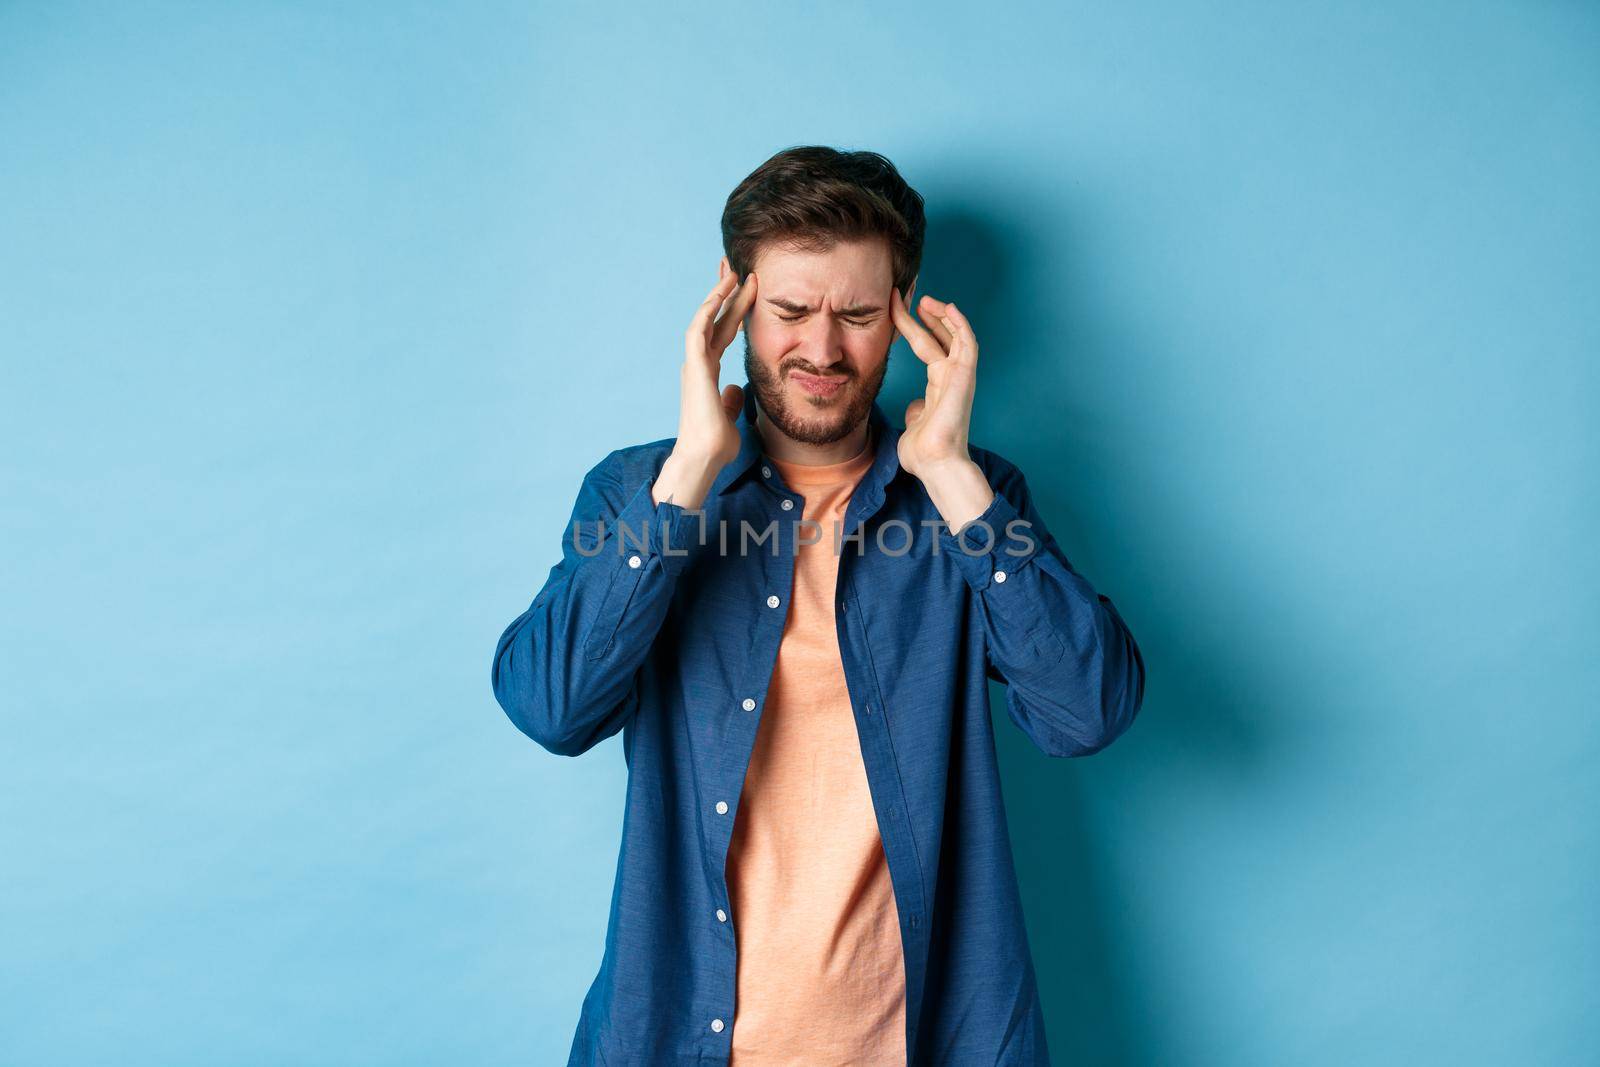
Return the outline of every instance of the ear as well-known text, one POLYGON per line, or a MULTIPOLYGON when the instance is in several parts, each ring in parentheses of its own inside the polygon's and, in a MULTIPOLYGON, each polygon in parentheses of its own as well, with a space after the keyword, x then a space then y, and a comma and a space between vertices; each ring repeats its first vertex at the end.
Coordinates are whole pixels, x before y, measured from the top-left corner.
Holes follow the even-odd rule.
POLYGON ((725 254, 719 261, 719 279, 724 278, 731 270, 731 266, 728 258, 725 254))

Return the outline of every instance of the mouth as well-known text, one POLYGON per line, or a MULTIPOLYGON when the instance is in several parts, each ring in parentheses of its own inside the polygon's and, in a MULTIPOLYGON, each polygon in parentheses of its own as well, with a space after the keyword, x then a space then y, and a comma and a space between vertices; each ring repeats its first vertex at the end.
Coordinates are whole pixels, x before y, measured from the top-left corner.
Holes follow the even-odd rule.
POLYGON ((836 395, 847 380, 847 376, 839 375, 819 376, 793 369, 789 376, 800 388, 811 395, 826 398, 836 395))

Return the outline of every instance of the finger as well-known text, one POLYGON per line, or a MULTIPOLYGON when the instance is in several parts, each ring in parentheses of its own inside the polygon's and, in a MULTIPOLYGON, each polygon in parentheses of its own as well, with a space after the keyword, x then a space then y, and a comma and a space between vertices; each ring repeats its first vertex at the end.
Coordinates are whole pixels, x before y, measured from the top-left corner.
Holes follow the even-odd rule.
POLYGON ((891 312, 896 327, 905 338, 918 358, 930 365, 946 358, 945 350, 938 340, 924 327, 913 318, 896 286, 891 297, 891 312))
POLYGON ((686 331, 686 354, 692 357, 704 353, 706 349, 709 327, 713 316, 737 283, 737 276, 730 272, 720 280, 697 310, 686 331))
POLYGON ((944 390, 943 380, 947 375, 943 372, 929 374, 927 385, 925 389, 925 402, 927 410, 939 410, 941 398, 944 390))
POLYGON ((711 353, 718 355, 730 344, 738 332, 755 299, 756 291, 756 276, 752 271, 738 290, 729 300, 729 307, 717 321, 713 330, 710 345, 711 353))
POLYGON ((962 343, 958 339, 958 351, 929 372, 929 386, 927 392, 927 417, 964 422, 969 419, 976 381, 976 364, 959 352, 962 343))
POLYGON ((743 330, 746 324, 746 320, 752 309, 758 292, 758 285, 755 273, 751 271, 746 277, 744 287, 748 292, 742 290, 740 294, 744 304, 738 309, 735 334, 743 330))
POLYGON ((918 306, 923 320, 948 352, 951 341, 952 334, 943 319, 947 305, 943 302, 925 294, 918 306))
POLYGON ((730 421, 736 420, 743 405, 743 388, 736 384, 730 384, 722 390, 721 402, 723 409, 730 421))
POLYGON ((953 303, 945 304, 944 320, 951 325, 952 333, 952 344, 951 355, 975 364, 978 354, 978 343, 969 321, 953 303))
POLYGON ((916 398, 909 403, 906 410, 904 422, 906 427, 912 427, 922 417, 926 404, 922 398, 916 398))
POLYGON ((712 330, 711 345, 712 351, 719 355, 734 338, 754 302, 756 292, 755 277, 753 271, 727 300, 727 306, 715 323, 712 330))
POLYGON ((703 336, 712 318, 736 287, 738 283, 737 276, 730 272, 721 278, 697 310, 695 319, 691 324, 691 329, 698 329, 703 336))

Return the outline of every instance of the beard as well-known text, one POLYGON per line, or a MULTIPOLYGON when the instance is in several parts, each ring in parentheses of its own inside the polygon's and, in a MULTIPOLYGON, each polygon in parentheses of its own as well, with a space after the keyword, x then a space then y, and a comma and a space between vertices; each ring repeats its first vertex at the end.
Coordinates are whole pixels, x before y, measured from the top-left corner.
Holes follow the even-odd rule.
POLYGON ((834 396, 825 399, 808 394, 796 404, 792 404, 785 389, 784 377, 791 368, 813 373, 809 364, 802 360, 783 361, 774 372, 753 355, 747 331, 744 336, 744 361, 747 380, 754 389, 759 406, 781 433, 794 440, 814 445, 829 445, 844 438, 867 418, 885 379, 888 362, 886 357, 871 378, 861 380, 851 368, 840 366, 835 373, 847 377, 834 396))

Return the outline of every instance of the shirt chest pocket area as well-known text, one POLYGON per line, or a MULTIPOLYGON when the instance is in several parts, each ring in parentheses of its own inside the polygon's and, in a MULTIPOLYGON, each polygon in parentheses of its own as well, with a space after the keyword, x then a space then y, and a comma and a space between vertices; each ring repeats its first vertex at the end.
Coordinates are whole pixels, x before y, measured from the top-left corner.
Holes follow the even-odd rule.
POLYGON ((730 556, 699 561, 681 575, 674 599, 674 610, 688 625, 701 625, 718 629, 738 628, 740 633, 748 638, 752 626, 760 625, 766 616, 785 611, 786 603, 780 588, 767 588, 778 572, 764 564, 775 562, 730 556))

